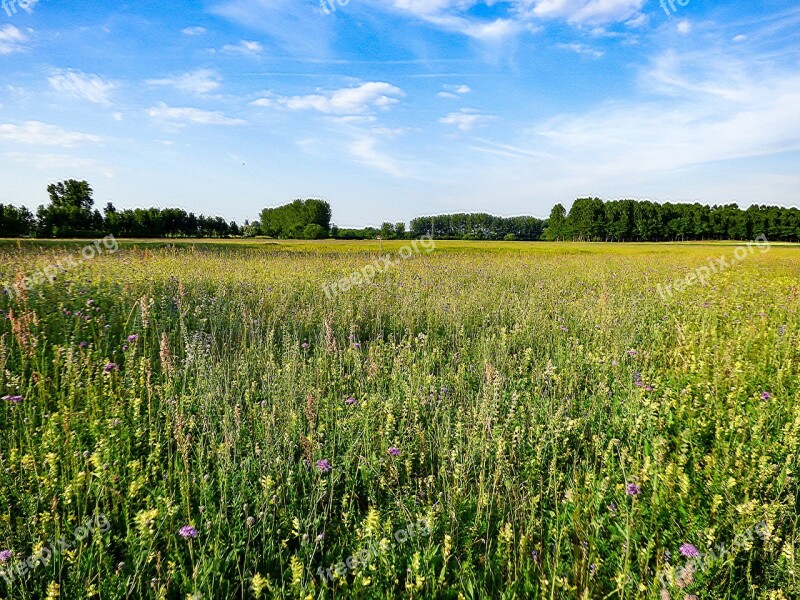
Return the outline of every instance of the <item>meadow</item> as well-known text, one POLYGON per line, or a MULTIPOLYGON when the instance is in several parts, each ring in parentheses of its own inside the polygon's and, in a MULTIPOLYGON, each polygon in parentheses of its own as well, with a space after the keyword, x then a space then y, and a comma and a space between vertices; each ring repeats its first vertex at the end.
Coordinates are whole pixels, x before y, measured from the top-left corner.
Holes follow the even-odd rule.
POLYGON ((735 244, 580 244, 439 242, 350 289, 328 296, 322 289, 387 254, 396 256, 405 242, 126 242, 73 265, 50 281, 22 287, 24 278, 79 252, 84 243, 13 242, 0 243, 0 282, 10 282, 0 306, 0 598, 442 598, 787 599, 800 597, 796 558, 798 538, 798 452, 800 448, 800 248, 778 244, 751 253, 737 265, 663 299, 657 289, 708 264, 708 257, 734 256, 735 244))

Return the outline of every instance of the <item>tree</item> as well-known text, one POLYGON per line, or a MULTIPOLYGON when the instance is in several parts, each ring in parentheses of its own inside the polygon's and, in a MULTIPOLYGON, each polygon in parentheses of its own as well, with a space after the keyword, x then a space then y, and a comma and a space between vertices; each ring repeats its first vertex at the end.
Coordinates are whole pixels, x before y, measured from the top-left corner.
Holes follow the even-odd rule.
POLYGON ((32 213, 25 207, 18 208, 14 206, 0 204, 0 237, 21 237, 30 235, 34 231, 35 225, 35 219, 32 213))
POLYGON ((560 241, 566 239, 567 235, 567 216, 566 209, 559 203, 554 206, 550 214, 545 231, 545 239, 552 241, 560 241))
POLYGON ((40 206, 37 212, 39 235, 46 237, 93 237, 100 234, 103 227, 103 219, 98 210, 92 210, 94 203, 92 196, 94 192, 87 181, 70 180, 51 184, 46 188, 51 199, 49 206, 40 206))
POLYGON ((277 238, 304 238, 307 225, 318 225, 324 233, 323 238, 330 234, 331 208, 327 202, 316 199, 300 200, 298 199, 289 204, 274 208, 265 208, 261 214, 261 226, 265 235, 277 238))

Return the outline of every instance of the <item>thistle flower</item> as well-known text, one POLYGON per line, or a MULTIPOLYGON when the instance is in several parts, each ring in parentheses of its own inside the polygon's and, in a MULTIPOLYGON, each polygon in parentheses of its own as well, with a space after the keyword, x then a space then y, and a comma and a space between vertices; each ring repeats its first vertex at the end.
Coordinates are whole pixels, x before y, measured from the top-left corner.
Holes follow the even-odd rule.
POLYGON ((345 402, 346 405, 352 405, 356 404, 357 400, 353 397, 349 397, 345 402))
POLYGON ((318 471, 322 473, 326 473, 330 471, 332 467, 330 463, 327 459, 321 459, 316 462, 316 467, 318 471))
POLYGON ((310 346, 307 342, 303 342, 301 345, 301 347, 303 350, 307 350, 310 346))
POLYGON ((690 558, 699 558, 700 554, 699 550, 692 544, 688 543, 684 543, 684 544, 680 546, 679 550, 681 554, 685 557, 690 558))
POLYGON ((179 535, 186 540, 195 539, 199 536, 199 532, 195 528, 191 526, 183 526, 179 531, 179 535))
POLYGON ((388 454, 395 457, 399 456, 401 453, 400 449, 394 446, 393 446, 388 449, 388 454))
POLYGON ((641 493, 641 489, 640 488, 637 484, 633 483, 628 483, 626 487, 626 492, 628 495, 635 496, 640 494, 641 493))
POLYGON ((770 392, 769 392, 766 391, 762 392, 760 396, 762 400, 767 400, 771 399, 772 395, 770 392))
POLYGON ((21 396, 15 395, 7 395, 2 398, 2 399, 6 401, 17 404, 21 403, 25 399, 21 396))
POLYGON ((104 369, 106 373, 109 373, 113 371, 118 370, 119 366, 116 363, 110 362, 108 363, 107 363, 104 369))
POLYGON ((2 550, 4 551, 0 551, 0 563, 5 563, 9 562, 12 558, 14 553, 10 550, 2 550))
POLYGON ((138 340, 139 336, 136 334, 132 334, 127 337, 127 341, 130 343, 136 342, 138 340))

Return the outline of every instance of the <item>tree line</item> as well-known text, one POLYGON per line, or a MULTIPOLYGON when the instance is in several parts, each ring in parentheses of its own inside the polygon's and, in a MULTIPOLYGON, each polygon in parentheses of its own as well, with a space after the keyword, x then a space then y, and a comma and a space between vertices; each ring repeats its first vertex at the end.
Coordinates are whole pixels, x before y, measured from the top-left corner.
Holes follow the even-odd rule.
POLYGON ((410 224, 385 222, 378 228, 340 228, 331 222, 333 212, 328 202, 317 199, 297 200, 282 206, 263 209, 259 220, 239 226, 236 222, 187 212, 179 208, 117 209, 109 202, 102 213, 94 207, 93 190, 87 181, 68 180, 47 186, 50 204, 40 206, 35 215, 26 208, 0 203, 0 237, 99 237, 112 234, 118 237, 158 238, 171 237, 204 238, 242 236, 293 239, 408 239, 429 235, 436 239, 548 241, 584 241, 635 242, 729 240, 755 239, 761 235, 772 241, 800 242, 800 209, 755 205, 743 210, 734 204, 723 205, 679 204, 631 200, 604 201, 598 198, 578 198, 568 212, 561 203, 555 206, 546 220, 530 216, 504 218, 482 213, 462 213, 414 218, 410 224))
POLYGON ((671 241, 736 240, 754 239, 762 235, 773 241, 800 242, 800 209, 755 205, 743 210, 735 204, 708 206, 697 203, 691 204, 658 203, 649 201, 624 200, 604 201, 598 198, 577 199, 568 212, 559 204, 553 208, 543 234, 545 240, 648 242, 671 241))
POLYGON ((39 206, 35 216, 26 208, 0 203, 0 237, 79 238, 102 237, 111 234, 118 237, 140 237, 144 238, 187 237, 196 238, 237 236, 241 234, 241 228, 234 222, 227 223, 223 218, 198 215, 175 208, 158 208, 118 210, 109 202, 102 213, 94 207, 93 190, 87 181, 69 180, 48 185, 49 204, 39 206))

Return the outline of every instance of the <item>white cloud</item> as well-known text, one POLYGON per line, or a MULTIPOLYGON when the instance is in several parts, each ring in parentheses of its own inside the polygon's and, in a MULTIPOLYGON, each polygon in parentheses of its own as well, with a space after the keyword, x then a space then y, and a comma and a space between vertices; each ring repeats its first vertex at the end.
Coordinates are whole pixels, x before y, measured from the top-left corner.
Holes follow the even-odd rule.
POLYGON ((585 56, 593 58, 600 58, 604 56, 604 52, 579 43, 571 43, 569 44, 560 44, 559 47, 576 53, 582 56, 585 56))
POLYGON ((237 45, 230 45, 230 44, 223 46, 222 51, 223 53, 232 54, 238 54, 253 57, 259 57, 263 52, 263 46, 259 42, 242 40, 237 45))
POLYGON ((497 119, 496 116, 482 114, 478 111, 474 109, 464 108, 458 112, 450 113, 438 121, 443 124, 456 126, 460 131, 469 131, 477 127, 485 125, 489 122, 497 119))
POLYGON ((646 0, 520 0, 521 7, 526 13, 542 18, 559 18, 576 25, 604 25, 623 22, 632 20, 638 25, 637 19, 640 15, 646 0))
POLYGON ((184 35, 191 36, 196 36, 203 35, 206 31, 205 27, 196 26, 194 27, 188 27, 183 29, 182 32, 184 35))
POLYGON ((678 23, 677 28, 678 32, 685 35, 690 33, 692 30, 692 23, 687 20, 683 20, 678 23))
POLYGON ((733 39, 734 42, 739 43, 747 41, 748 37, 749 36, 742 34, 738 34, 740 35, 736 35, 733 39))
POLYGON ((218 125, 231 126, 245 125, 246 121, 239 119, 227 117, 219 112, 187 107, 171 107, 162 102, 147 111, 148 115, 153 118, 158 120, 167 121, 180 126, 187 124, 218 125))
POLYGON ((406 170, 392 158, 379 150, 377 146, 378 140, 374 137, 365 135, 359 137, 351 142, 347 146, 348 152, 360 163, 399 178, 407 176, 406 170))
POLYGON ((86 100, 93 103, 106 105, 110 104, 109 94, 120 86, 116 83, 105 80, 96 75, 83 73, 75 70, 59 70, 47 79, 51 87, 58 92, 76 98, 86 100))
POLYGON ((198 70, 169 78, 155 79, 148 80, 147 83, 151 85, 170 86, 182 91, 198 94, 204 94, 220 88, 220 78, 214 71, 207 69, 198 69, 198 70))
POLYGON ((580 115, 560 115, 535 128, 536 148, 546 148, 552 155, 554 164, 573 165, 589 177, 625 177, 643 173, 669 172, 678 169, 714 162, 755 157, 800 150, 800 121, 795 117, 800 101, 800 74, 763 68, 757 61, 752 67, 722 54, 668 52, 653 62, 643 76, 644 87, 661 98, 645 102, 616 102, 580 115))
POLYGON ((99 144, 103 141, 101 137, 96 135, 70 131, 57 126, 35 121, 29 121, 22 125, 8 124, 0 124, 0 141, 22 144, 52 146, 73 147, 80 144, 89 143, 99 144))
POLYGON ((315 110, 324 114, 348 116, 353 115, 366 115, 376 108, 385 109, 398 102, 398 97, 404 96, 404 91, 390 84, 382 82, 368 82, 359 86, 330 91, 325 91, 315 94, 287 97, 273 96, 257 99, 251 105, 262 107, 271 107, 280 106, 292 110, 315 110))
POLYGON ((0 28, 0 55, 8 55, 16 52, 20 52, 26 49, 25 43, 27 40, 26 36, 17 28, 12 25, 7 25, 0 28))
POLYGON ((92 159, 71 156, 62 154, 43 154, 16 152, 7 152, 2 155, 22 165, 32 166, 39 170, 70 169, 82 169, 91 168, 96 166, 96 162, 92 159))
POLYGON ((471 89, 468 85, 462 84, 461 85, 445 84, 443 87, 445 91, 439 92, 438 97, 452 99, 457 98, 461 95, 465 95, 471 93, 471 89))

